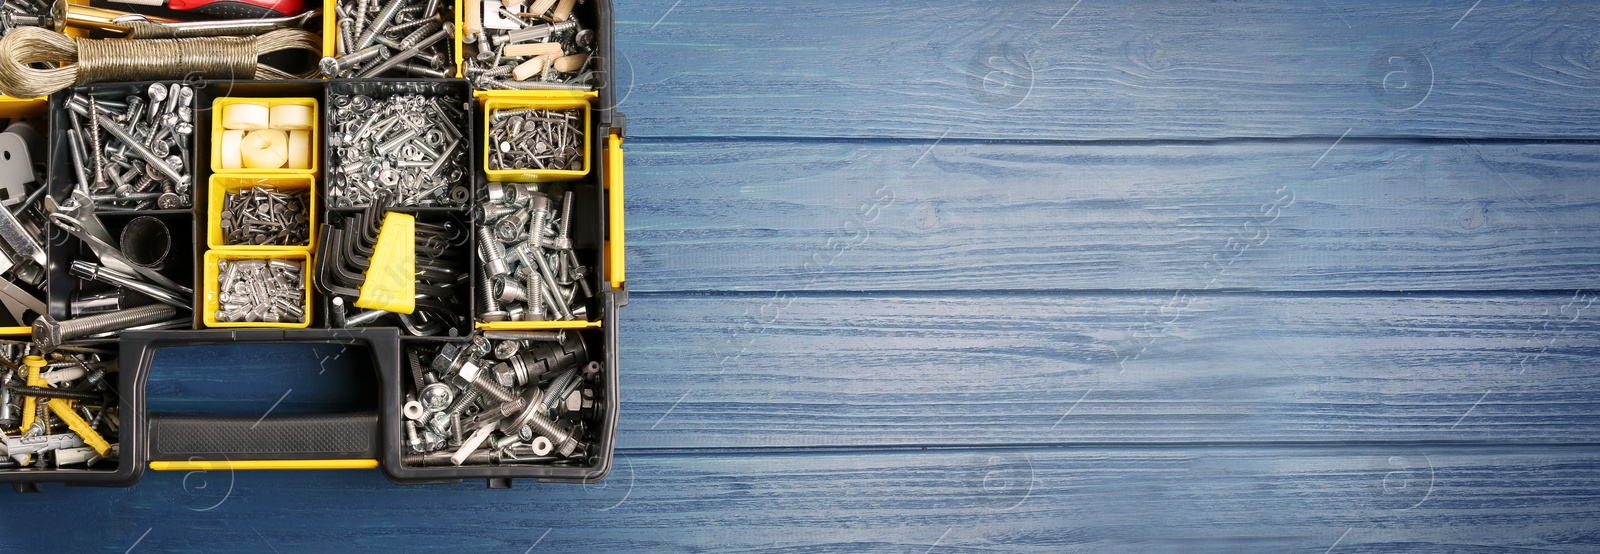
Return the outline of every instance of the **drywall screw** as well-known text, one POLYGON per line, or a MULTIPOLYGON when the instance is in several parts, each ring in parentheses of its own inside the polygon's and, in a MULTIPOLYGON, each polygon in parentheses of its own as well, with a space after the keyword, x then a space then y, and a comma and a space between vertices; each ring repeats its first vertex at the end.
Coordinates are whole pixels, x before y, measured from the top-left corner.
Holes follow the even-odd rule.
POLYGON ((411 47, 396 53, 386 60, 363 72, 360 77, 374 77, 419 54, 421 50, 452 36, 454 31, 452 24, 445 23, 440 30, 411 47))
POLYGON ((46 314, 38 317, 32 327, 32 340, 42 351, 52 351, 64 341, 95 334, 118 331, 131 327, 168 320, 177 314, 173 306, 162 304, 154 304, 130 309, 63 321, 58 321, 46 314))
POLYGON ((319 68, 323 75, 331 78, 340 76, 342 71, 352 69, 385 53, 388 49, 381 45, 374 45, 337 57, 323 57, 319 64, 319 68))
POLYGON ((365 31, 357 41, 356 47, 362 49, 371 46, 375 39, 384 29, 403 6, 406 0, 391 0, 380 12, 375 20, 369 25, 363 25, 365 31))

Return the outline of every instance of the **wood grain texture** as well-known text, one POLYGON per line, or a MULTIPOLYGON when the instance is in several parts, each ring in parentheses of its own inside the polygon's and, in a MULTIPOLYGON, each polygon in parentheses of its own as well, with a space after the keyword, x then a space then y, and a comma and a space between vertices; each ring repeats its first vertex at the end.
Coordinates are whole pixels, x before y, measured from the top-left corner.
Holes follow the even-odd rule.
POLYGON ((1110 145, 998 144, 951 141, 919 143, 680 141, 633 140, 629 153, 629 287, 635 291, 730 290, 1215 290, 1566 290, 1592 287, 1600 277, 1600 152, 1594 144, 1330 141, 1249 141, 1214 144, 1110 145))
POLYGON ((623 316, 624 403, 618 445, 628 448, 678 448, 943 446, 1108 443, 1120 444, 1411 441, 1534 443, 1600 443, 1600 403, 1588 392, 1600 387, 1593 361, 1600 341, 1595 292, 1557 295, 1363 296, 1206 295, 876 294, 864 295, 636 296, 623 316))
POLYGON ((965 2, 953 0, 889 3, 860 0, 807 4, 655 0, 618 3, 618 96, 633 136, 743 136, 1046 139, 1066 140, 1314 136, 1459 137, 1588 138, 1600 135, 1600 112, 1592 100, 1600 86, 1600 13, 1584 2, 1484 2, 1391 0, 1360 2, 1164 2, 1156 0, 1125 2, 965 2))
POLYGON ((298 552, 303 551, 420 552, 444 549, 478 552, 682 552, 714 550, 812 552, 1038 551, 1042 552, 1161 551, 1364 552, 1513 549, 1593 551, 1600 539, 1593 531, 1600 451, 1593 448, 1391 448, 1030 449, 741 455, 705 454, 619 454, 617 471, 603 488, 519 483, 514 491, 485 490, 481 482, 419 488, 392 486, 374 472, 151 472, 137 488, 117 490, 52 489, 0 520, 0 551, 127 551, 160 551, 298 552), (72 533, 41 535, 65 521, 88 521, 72 533))

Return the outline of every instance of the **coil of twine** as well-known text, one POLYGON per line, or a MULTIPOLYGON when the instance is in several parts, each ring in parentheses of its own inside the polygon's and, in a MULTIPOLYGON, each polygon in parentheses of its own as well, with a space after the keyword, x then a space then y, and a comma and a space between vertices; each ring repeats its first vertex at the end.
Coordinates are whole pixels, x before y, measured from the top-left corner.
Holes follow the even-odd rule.
POLYGON ((219 37, 164 39, 93 39, 77 38, 36 27, 17 27, 0 39, 0 92, 15 98, 33 98, 47 95, 70 86, 98 82, 188 78, 231 79, 275 79, 308 78, 316 76, 317 68, 300 74, 292 74, 256 61, 260 56, 277 51, 300 49, 320 55, 321 41, 316 34, 300 29, 280 29, 256 37, 219 37), (56 68, 40 69, 31 66, 38 63, 57 64, 56 68))

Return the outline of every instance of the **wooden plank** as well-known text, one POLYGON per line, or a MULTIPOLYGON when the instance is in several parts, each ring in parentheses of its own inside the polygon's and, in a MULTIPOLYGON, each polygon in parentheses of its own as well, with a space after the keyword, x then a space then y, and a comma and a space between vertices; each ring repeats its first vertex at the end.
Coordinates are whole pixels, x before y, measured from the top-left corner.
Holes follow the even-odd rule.
POLYGON ((1047 444, 1240 443, 1375 441, 1600 443, 1600 377, 1593 369, 1600 333, 1596 291, 1572 294, 1508 295, 1018 294, 636 295, 621 318, 624 401, 618 443, 627 448, 950 446, 1047 444))
POLYGON ((623 455, 606 486, 517 483, 514 491, 486 490, 481 482, 417 489, 386 484, 377 472, 152 472, 135 488, 123 490, 50 489, 0 521, 3 547, 20 551, 126 550, 172 552, 202 551, 291 552, 326 550, 331 543, 359 551, 403 552, 439 545, 474 552, 780 550, 797 552, 934 551, 1225 551, 1312 552, 1527 549, 1592 552, 1597 546, 1595 497, 1600 494, 1600 451, 1593 448, 1412 448, 1398 446, 1325 448, 1034 449, 784 454, 623 455))
POLYGON ((1593 51, 1600 14, 1583 2, 1341 1, 1319 2, 964 2, 956 0, 898 3, 852 0, 811 5, 751 5, 735 0, 696 1, 654 0, 618 3, 618 97, 633 136, 877 137, 1099 140, 1112 139, 1319 136, 1583 138, 1600 136, 1600 112, 1593 101, 1600 82, 1600 57, 1593 51))
POLYGON ((1109 145, 753 141, 632 141, 630 151, 629 284, 633 291, 734 290, 1173 290, 1567 290, 1593 287, 1600 275, 1600 150, 1593 144, 1330 141, 1250 141, 1209 144, 1109 145))

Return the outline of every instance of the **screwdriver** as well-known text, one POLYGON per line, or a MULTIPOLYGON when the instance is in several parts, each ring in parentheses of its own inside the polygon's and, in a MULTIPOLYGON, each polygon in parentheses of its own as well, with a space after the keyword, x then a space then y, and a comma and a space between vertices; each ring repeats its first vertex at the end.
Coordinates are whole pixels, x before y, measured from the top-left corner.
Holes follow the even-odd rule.
POLYGON ((171 10, 196 13, 215 18, 234 19, 267 18, 284 17, 301 13, 306 9, 305 0, 110 0, 117 3, 137 5, 163 7, 171 10))

